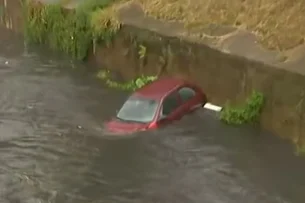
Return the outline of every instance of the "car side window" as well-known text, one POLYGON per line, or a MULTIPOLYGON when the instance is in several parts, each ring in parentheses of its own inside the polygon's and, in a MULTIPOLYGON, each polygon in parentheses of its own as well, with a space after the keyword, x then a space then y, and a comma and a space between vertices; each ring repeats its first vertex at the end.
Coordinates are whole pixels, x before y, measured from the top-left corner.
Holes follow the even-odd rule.
POLYGON ((180 105, 176 94, 173 94, 169 95, 164 99, 162 107, 162 116, 167 116, 171 113, 177 108, 180 106, 178 105, 180 105))
POLYGON ((182 87, 184 88, 181 88, 178 92, 181 98, 183 103, 187 101, 196 95, 195 89, 194 91, 192 88, 186 87, 182 87))

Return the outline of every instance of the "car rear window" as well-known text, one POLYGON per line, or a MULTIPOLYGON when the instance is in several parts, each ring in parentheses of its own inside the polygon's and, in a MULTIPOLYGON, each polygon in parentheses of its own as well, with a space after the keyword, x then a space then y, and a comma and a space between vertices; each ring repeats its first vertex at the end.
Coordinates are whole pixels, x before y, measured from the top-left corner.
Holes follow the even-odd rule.
POLYGON ((158 107, 158 101, 151 99, 139 97, 130 97, 123 105, 121 109, 119 111, 117 115, 117 118, 122 119, 120 120, 128 121, 144 123, 148 123, 152 121, 154 117, 158 107))
POLYGON ((181 88, 178 92, 183 102, 186 102, 187 101, 196 95, 195 89, 194 91, 192 88, 186 87, 182 87, 184 88, 181 88))

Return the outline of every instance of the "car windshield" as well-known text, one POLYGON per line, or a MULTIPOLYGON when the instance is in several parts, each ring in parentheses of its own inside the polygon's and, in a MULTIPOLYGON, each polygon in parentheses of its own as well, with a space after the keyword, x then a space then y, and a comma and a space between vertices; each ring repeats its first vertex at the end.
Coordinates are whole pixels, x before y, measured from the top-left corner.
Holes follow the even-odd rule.
POLYGON ((124 104, 120 110, 117 115, 117 119, 118 118, 125 121, 130 121, 143 123, 147 123, 152 121, 157 110, 158 104, 156 100, 144 98, 134 97, 130 97, 124 104))

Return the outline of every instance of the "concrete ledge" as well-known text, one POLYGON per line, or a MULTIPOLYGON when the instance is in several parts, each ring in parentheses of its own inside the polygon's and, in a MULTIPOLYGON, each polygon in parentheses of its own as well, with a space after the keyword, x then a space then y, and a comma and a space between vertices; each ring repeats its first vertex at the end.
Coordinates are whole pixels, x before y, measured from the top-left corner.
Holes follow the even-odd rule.
POLYGON ((287 69, 305 75, 305 67, 303 63, 305 60, 305 46, 301 45, 290 50, 284 52, 268 50, 262 47, 257 41, 257 37, 252 33, 246 30, 242 30, 227 26, 211 25, 201 30, 187 29, 180 23, 172 22, 166 22, 154 19, 154 18, 146 16, 140 4, 132 2, 125 5, 120 9, 119 14, 120 20, 125 24, 156 32, 162 35, 172 37, 177 37, 184 40, 207 45, 211 47, 219 50, 225 53, 241 56, 251 60, 259 61, 269 65, 273 65, 274 67, 287 69))

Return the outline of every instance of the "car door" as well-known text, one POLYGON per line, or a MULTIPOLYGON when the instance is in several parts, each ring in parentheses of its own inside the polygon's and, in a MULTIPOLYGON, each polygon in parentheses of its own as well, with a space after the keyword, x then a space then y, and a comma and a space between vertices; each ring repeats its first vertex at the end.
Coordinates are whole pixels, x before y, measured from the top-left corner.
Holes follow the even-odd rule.
POLYGON ((177 92, 175 91, 167 96, 163 99, 159 113, 159 115, 158 124, 161 125, 166 124, 174 120, 177 120, 181 118, 183 114, 183 110, 181 104, 180 98, 177 92))
POLYGON ((180 98, 182 105, 183 110, 183 114, 189 113, 190 112, 201 106, 202 105, 198 102, 197 95, 197 91, 193 88, 190 86, 184 86, 178 89, 178 94, 180 98))

